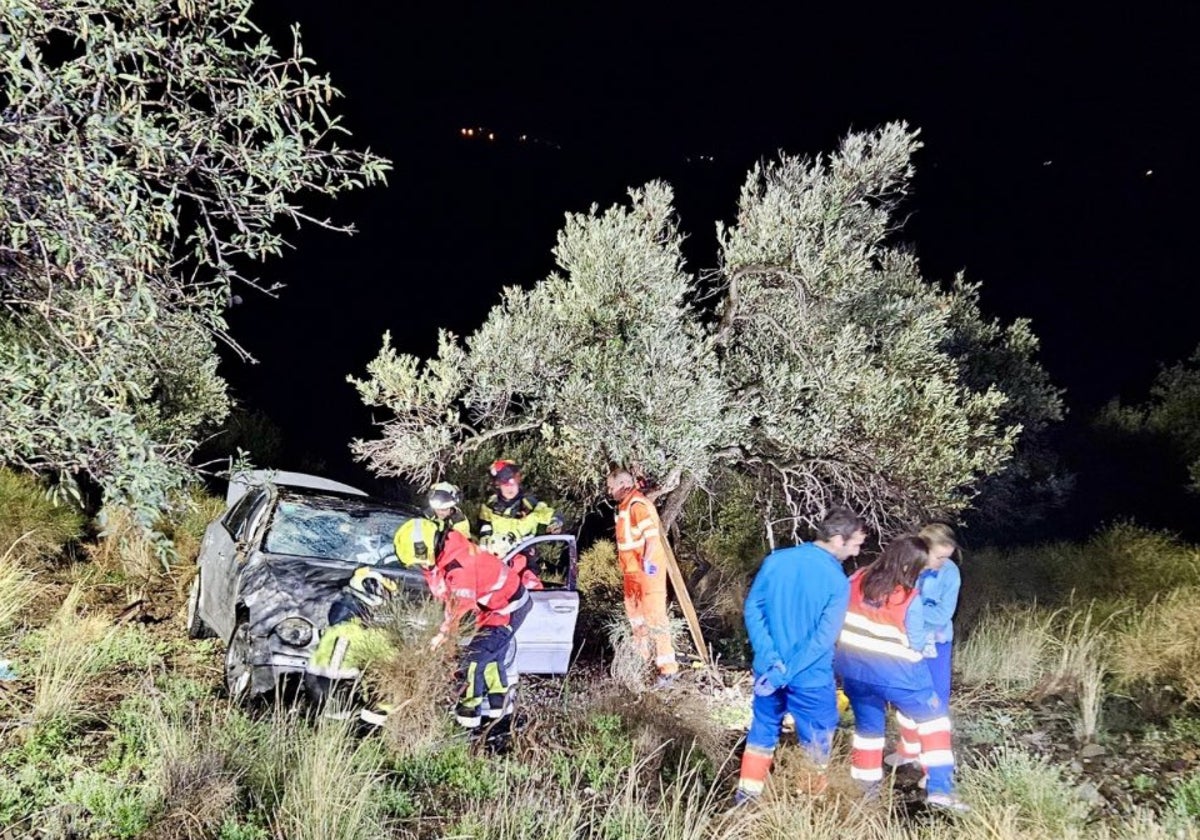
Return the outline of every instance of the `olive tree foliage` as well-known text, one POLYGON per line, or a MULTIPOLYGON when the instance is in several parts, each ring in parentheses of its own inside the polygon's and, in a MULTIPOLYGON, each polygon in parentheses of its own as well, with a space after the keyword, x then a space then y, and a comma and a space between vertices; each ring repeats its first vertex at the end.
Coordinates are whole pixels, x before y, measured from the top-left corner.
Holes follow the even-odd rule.
POLYGON ((668 190, 658 183, 633 193, 632 207, 570 217, 555 252, 564 271, 526 291, 511 288, 480 330, 463 344, 443 333, 438 355, 426 362, 385 349, 358 384, 366 402, 391 411, 377 440, 355 442, 355 452, 379 471, 424 482, 475 447, 515 435, 541 435, 565 491, 594 496, 610 463, 632 464, 663 479, 668 496, 663 519, 674 523, 688 498, 714 474, 732 469, 751 480, 756 506, 774 531, 800 532, 837 503, 853 504, 881 534, 891 533, 932 516, 953 516, 968 504, 981 477, 1001 471, 1014 450, 1025 414, 1049 419, 1060 411, 1058 391, 1004 380, 1001 372, 1035 371, 1034 382, 1046 382, 1033 356, 1037 344, 1023 322, 1006 327, 982 320, 975 287, 960 281, 945 288, 924 279, 912 253, 888 243, 897 228, 896 211, 913 174, 911 158, 919 147, 916 132, 896 123, 874 132, 848 135, 837 154, 811 159, 790 156, 753 168, 742 190, 735 225, 718 228, 721 257, 702 294, 680 264, 668 190), (983 352, 1009 359, 991 380, 973 360, 983 352), (1028 406, 1009 398, 1021 389, 1028 406))
POLYGON ((403 476, 425 485, 440 477, 450 465, 491 443, 534 439, 541 460, 551 462, 558 492, 586 500, 601 491, 607 464, 636 462, 643 470, 660 475, 685 473, 705 478, 715 449, 741 423, 721 380, 718 360, 692 301, 697 293, 694 279, 684 270, 670 187, 658 182, 630 192, 630 206, 568 215, 553 252, 559 269, 531 290, 510 287, 479 329, 463 343, 443 330, 435 357, 425 360, 396 352, 386 335, 380 355, 368 365, 366 380, 350 377, 367 405, 385 408, 391 416, 378 439, 354 441, 353 452, 381 474, 403 476))
POLYGON ((106 503, 130 505, 149 523, 171 489, 186 481, 197 438, 226 415, 230 401, 216 367, 216 341, 236 347, 222 316, 239 282, 273 293, 250 274, 254 263, 282 252, 286 230, 304 222, 337 227, 307 214, 298 201, 306 194, 333 195, 382 180, 388 164, 370 153, 346 149, 337 140, 345 131, 327 109, 338 93, 301 52, 298 35, 291 55, 281 55, 249 21, 250 0, 5 0, 0 12, 0 460, 59 478, 59 488, 74 489, 76 477, 87 476, 102 488, 106 503))
POLYGON ((922 278, 915 255, 888 242, 897 225, 897 208, 913 175, 911 159, 920 146, 916 132, 895 123, 876 132, 849 135, 835 155, 813 159, 789 156, 753 170, 743 188, 735 226, 719 230, 722 253, 719 277, 725 282, 717 336, 725 382, 751 419, 745 437, 727 457, 757 477, 763 501, 784 526, 812 525, 833 503, 850 502, 881 533, 895 532, 930 517, 953 517, 968 503, 980 478, 1000 471, 1012 453, 1026 415, 1058 411, 1059 394, 1049 387, 1010 412, 1010 392, 1027 386, 1008 376, 970 376, 976 353, 1013 354, 1046 381, 1032 355, 1037 345, 1023 322, 1005 329, 983 320, 977 306, 977 288, 958 281, 947 290, 922 278))

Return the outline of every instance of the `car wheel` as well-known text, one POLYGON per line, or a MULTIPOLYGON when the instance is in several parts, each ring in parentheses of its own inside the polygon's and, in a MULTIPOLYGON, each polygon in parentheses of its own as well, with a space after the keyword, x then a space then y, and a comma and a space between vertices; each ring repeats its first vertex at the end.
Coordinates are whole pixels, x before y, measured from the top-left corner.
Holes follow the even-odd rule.
POLYGON ((231 700, 239 702, 248 697, 252 682, 252 669, 249 663, 251 649, 250 630, 249 623, 243 622, 236 627, 227 647, 225 661, 225 669, 226 687, 231 700))
POLYGON ((199 616, 199 605, 201 582, 198 572, 191 583, 186 610, 186 627, 188 636, 193 639, 208 638, 214 635, 208 626, 199 616))

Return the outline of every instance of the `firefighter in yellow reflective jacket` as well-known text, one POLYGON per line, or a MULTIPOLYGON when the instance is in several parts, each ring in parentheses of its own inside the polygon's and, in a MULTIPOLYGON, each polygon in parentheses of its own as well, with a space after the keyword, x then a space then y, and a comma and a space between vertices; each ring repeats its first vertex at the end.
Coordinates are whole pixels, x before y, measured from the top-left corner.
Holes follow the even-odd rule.
POLYGON ((432 486, 427 496, 428 518, 436 524, 440 533, 451 527, 470 539, 472 535, 469 521, 461 509, 461 492, 457 486, 448 482, 439 482, 432 486))
MULTIPOLYGON (((310 694, 324 707, 326 716, 341 719, 349 717, 355 691, 362 677, 362 669, 371 655, 386 651, 391 646, 382 630, 372 625, 373 612, 397 592, 397 583, 369 567, 359 567, 330 608, 327 627, 307 665, 305 681, 310 694)), ((388 710, 386 704, 378 704, 373 708, 364 709, 359 716, 367 724, 382 725, 388 710)))
MULTIPOLYGON (((503 556, 507 550, 524 539, 544 533, 557 534, 563 530, 563 519, 556 511, 526 491, 521 483, 522 475, 517 464, 509 460, 497 460, 491 464, 489 470, 496 492, 489 496, 480 509, 480 543, 498 555, 503 556)), ((541 575, 536 551, 530 550, 525 553, 530 571, 535 575, 541 575)))

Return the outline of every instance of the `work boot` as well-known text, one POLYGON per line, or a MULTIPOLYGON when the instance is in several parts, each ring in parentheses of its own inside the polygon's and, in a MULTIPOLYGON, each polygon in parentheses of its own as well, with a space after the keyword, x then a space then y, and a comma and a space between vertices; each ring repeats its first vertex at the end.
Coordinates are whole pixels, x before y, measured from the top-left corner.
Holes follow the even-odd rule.
POLYGON ((972 809, 954 793, 928 793, 925 799, 926 805, 932 808, 949 811, 955 813, 967 813, 972 809))
POLYGON ((482 718, 481 717, 480 703, 478 701, 473 705, 468 705, 461 702, 456 705, 455 714, 455 720, 460 726, 470 729, 474 729, 480 726, 482 718))
POLYGON ((733 798, 733 802, 732 809, 738 809, 746 807, 754 803, 759 799, 758 795, 752 794, 739 787, 735 791, 733 798))
POLYGON ((379 703, 367 708, 362 709, 359 716, 362 722, 374 727, 382 727, 386 722, 389 715, 395 708, 392 704, 384 703, 379 703))

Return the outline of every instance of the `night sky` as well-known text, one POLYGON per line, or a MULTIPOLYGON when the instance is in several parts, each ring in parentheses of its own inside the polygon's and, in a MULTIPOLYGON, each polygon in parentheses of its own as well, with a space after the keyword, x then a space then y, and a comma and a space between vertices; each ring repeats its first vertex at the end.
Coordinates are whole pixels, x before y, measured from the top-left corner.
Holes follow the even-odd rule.
POLYGON ((983 283, 985 309, 1002 318, 1029 316, 1044 344, 1042 357, 1079 423, 1111 396, 1141 399, 1160 364, 1186 357, 1197 344, 1196 281, 1191 249, 1200 176, 1192 151, 1200 55, 1195 46, 1200 10, 1175 7, 1105 16, 1096 4, 1052 13, 1011 10, 918 11, 919 4, 896 4, 883 13, 855 3, 840 11, 794 8, 790 13, 731 2, 709 13, 696 4, 577 7, 517 12, 505 4, 444 3, 418 14, 397 3, 257 2, 255 20, 284 45, 289 22, 300 22, 306 51, 346 95, 340 108, 358 143, 394 160, 389 187, 360 193, 327 206, 337 220, 355 222, 361 233, 346 238, 312 229, 293 235, 294 253, 263 266, 263 279, 287 283, 279 301, 250 294, 231 314, 233 331, 262 364, 224 367, 239 395, 283 427, 293 457, 318 457, 332 476, 361 478, 345 447, 351 436, 370 434, 370 415, 343 377, 362 373, 387 328, 404 351, 429 353, 439 325, 467 334, 482 320, 504 284, 533 284, 552 268, 550 252, 564 212, 621 201, 627 188, 661 177, 675 186, 691 271, 716 265, 714 221, 731 218, 748 167, 780 150, 809 154, 831 150, 846 132, 901 118, 921 128, 924 143, 902 239, 914 244, 930 278, 949 279, 959 268, 983 283), (465 125, 494 131, 494 142, 460 136, 465 125))

